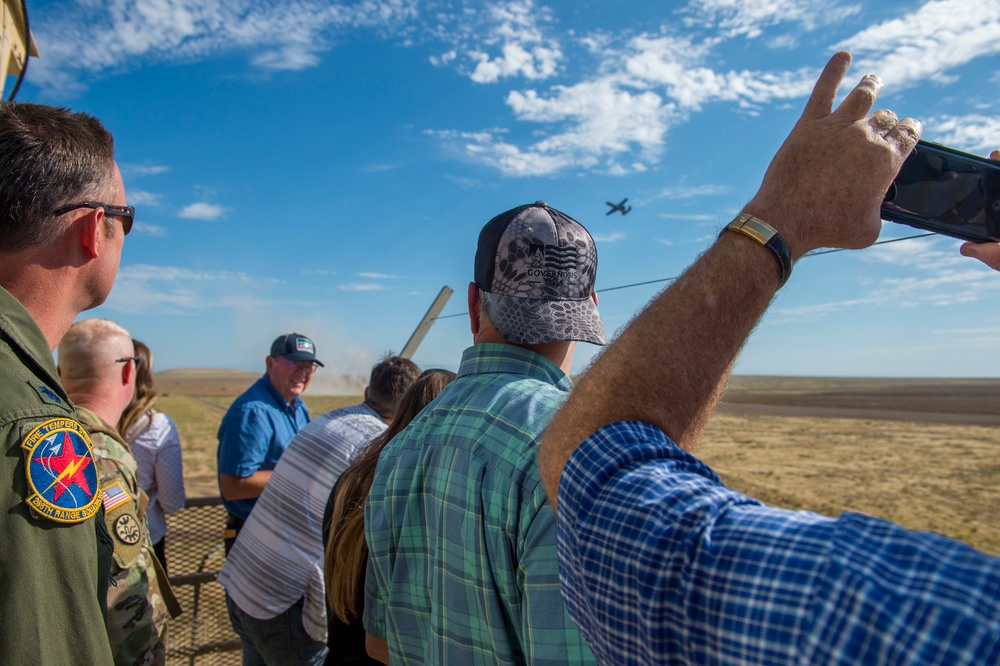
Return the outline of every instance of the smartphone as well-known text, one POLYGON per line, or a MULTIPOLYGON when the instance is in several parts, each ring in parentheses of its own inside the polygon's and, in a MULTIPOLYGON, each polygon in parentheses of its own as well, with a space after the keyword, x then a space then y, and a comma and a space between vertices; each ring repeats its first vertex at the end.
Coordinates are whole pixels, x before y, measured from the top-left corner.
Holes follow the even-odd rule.
POLYGON ((1000 162, 963 152, 935 143, 919 141, 904 163, 886 194, 881 209, 881 219, 927 230, 956 238, 977 242, 1000 242, 1000 162))

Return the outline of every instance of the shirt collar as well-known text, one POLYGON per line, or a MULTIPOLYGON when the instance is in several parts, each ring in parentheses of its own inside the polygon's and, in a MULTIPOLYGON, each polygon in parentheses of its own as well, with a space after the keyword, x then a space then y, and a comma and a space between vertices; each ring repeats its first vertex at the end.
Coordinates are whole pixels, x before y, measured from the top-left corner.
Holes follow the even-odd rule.
POLYGON ((286 402, 284 398, 278 392, 270 380, 269 376, 265 373, 261 380, 265 388, 274 400, 277 405, 286 411, 293 412, 297 410, 302 401, 299 396, 294 397, 291 403, 286 402))
POLYGON ((572 390, 572 381, 557 365, 541 354, 517 345, 500 343, 481 343, 473 346, 465 350, 457 375, 460 378, 466 376, 480 374, 512 374, 528 376, 553 385, 564 391, 572 390))

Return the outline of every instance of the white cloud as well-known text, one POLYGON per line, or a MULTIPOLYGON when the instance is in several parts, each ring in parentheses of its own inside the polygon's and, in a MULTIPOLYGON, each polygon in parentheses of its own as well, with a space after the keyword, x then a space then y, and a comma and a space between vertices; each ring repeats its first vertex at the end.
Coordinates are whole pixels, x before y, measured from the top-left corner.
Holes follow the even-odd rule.
POLYGON ((166 228, 158 225, 150 224, 136 221, 133 226, 132 231, 141 234, 143 234, 155 237, 167 237, 168 235, 166 228))
MULTIPOLYGON (((664 188, 653 198, 682 199, 688 199, 704 197, 712 197, 728 193, 731 189, 727 186, 713 184, 695 185, 687 185, 681 184, 664 188)), ((715 219, 715 216, 707 215, 665 215, 660 217, 679 217, 683 219, 715 219)))
POLYGON ((303 270, 302 275, 329 277, 335 276, 338 274, 334 271, 325 269, 314 269, 310 270, 303 270))
POLYGON ((245 272, 223 271, 201 271, 181 267, 167 266, 158 266, 146 264, 136 264, 122 267, 118 274, 118 280, 135 281, 180 282, 188 281, 205 282, 225 281, 250 282, 249 276, 245 272))
POLYGON ((735 102, 743 111, 754 112, 766 103, 808 96, 815 79, 815 70, 804 68, 789 72, 716 71, 702 63, 710 59, 715 42, 667 33, 632 37, 617 51, 606 36, 601 38, 600 64, 594 77, 571 85, 554 85, 546 90, 530 89, 509 91, 506 101, 518 121, 542 126, 534 143, 522 146, 509 139, 507 130, 485 130, 477 132, 442 131, 433 133, 469 159, 496 168, 506 175, 518 177, 543 176, 570 169, 601 170, 613 175, 643 172, 660 158, 668 131, 711 102, 735 102))
POLYGON ((340 291, 354 292, 377 291, 388 289, 385 285, 377 283, 356 283, 354 284, 344 284, 339 286, 340 291))
POLYGON ((124 179, 145 177, 146 176, 159 175, 170 171, 170 167, 161 165, 145 164, 131 164, 128 163, 119 165, 124 179))
POLYGON ((436 132, 437 137, 447 140, 473 161, 488 164, 511 176, 540 176, 571 168, 584 170, 598 167, 617 173, 645 170, 645 165, 634 161, 632 151, 637 149, 644 160, 652 161, 658 158, 674 109, 653 92, 626 90, 609 77, 569 86, 554 86, 546 97, 533 90, 513 91, 508 94, 507 103, 518 120, 536 123, 557 123, 565 127, 526 147, 521 147, 505 140, 506 130, 489 130, 478 132, 436 132), (627 166, 621 163, 621 157, 629 157, 627 166))
POLYGON ((610 244, 625 239, 626 235, 622 232, 616 232, 606 233, 605 234, 597 233, 592 234, 593 240, 598 243, 603 244, 610 244))
POLYGON ((924 121, 924 138, 986 156, 993 150, 1000 148, 1000 117, 977 114, 963 116, 942 116, 929 118, 924 121))
POLYGON ((362 277, 370 279, 396 279, 400 276, 379 273, 369 272, 363 272, 355 274, 359 277, 362 277))
POLYGON ((160 194, 150 192, 126 187, 127 200, 129 205, 138 206, 158 206, 160 202, 160 194))
POLYGON ((862 73, 876 72, 893 88, 902 88, 923 83, 929 80, 944 84, 954 79, 953 69, 977 58, 1000 53, 1000 0, 930 0, 915 11, 905 11, 903 16, 874 25, 839 43, 836 48, 847 48, 857 56, 859 61, 854 70, 862 73))
POLYGON ((251 62, 256 66, 265 69, 281 71, 296 71, 314 67, 319 64, 320 58, 306 47, 297 45, 264 52, 253 57, 251 62))
POLYGON ((135 0, 110 0, 100 3, 89 0, 79 0, 75 3, 60 3, 47 13, 41 11, 32 25, 41 52, 46 55, 32 65, 33 82, 53 90, 61 88, 79 89, 79 78, 137 68, 144 63, 196 59, 234 51, 251 52, 254 66, 269 70, 301 69, 319 64, 319 54, 330 48, 334 37, 364 27, 382 31, 416 16, 416 0, 370 0, 348 4, 337 4, 321 0, 135 0))
POLYGON ((215 309, 226 309, 259 313, 261 308, 277 306, 282 308, 297 307, 314 309, 322 304, 314 299, 288 299, 285 281, 252 277, 241 271, 198 270, 184 267, 136 264, 121 267, 106 305, 108 309, 130 313, 188 315, 215 309))
POLYGON ((718 72, 702 64, 711 51, 712 41, 696 42, 690 37, 669 35, 650 36, 644 35, 633 39, 624 58, 624 68, 627 73, 647 85, 665 87, 667 97, 675 101, 681 109, 700 110, 705 103, 716 101, 734 101, 746 108, 779 99, 799 98, 809 94, 815 81, 817 72, 809 68, 774 73, 734 70, 718 72))
POLYGON ((906 240, 874 246, 856 255, 860 260, 903 269, 904 277, 887 276, 865 280, 862 284, 865 296, 797 307, 774 307, 770 323, 799 322, 816 319, 841 310, 862 306, 889 306, 901 308, 931 305, 940 307, 994 299, 1000 291, 1000 284, 992 270, 958 254, 957 247, 959 242, 941 237, 906 240))
POLYGON ((547 79, 557 74, 563 55, 559 38, 545 29, 554 22, 551 9, 536 6, 533 0, 507 0, 482 7, 464 7, 453 14, 439 13, 434 30, 436 36, 450 48, 442 54, 429 58, 434 66, 455 66, 475 83, 490 84, 509 78, 520 77, 530 80, 547 79))
POLYGON ((838 22, 860 11, 860 5, 843 5, 827 0, 692 0, 682 13, 686 15, 683 23, 689 27, 714 27, 725 37, 744 36, 748 38, 756 38, 761 36, 763 29, 785 23, 795 23, 799 29, 811 31, 820 26, 838 22))
POLYGON ((223 206, 219 205, 202 202, 195 202, 184 207, 177 213, 178 217, 186 219, 195 219, 212 221, 218 219, 224 215, 229 209, 223 206))

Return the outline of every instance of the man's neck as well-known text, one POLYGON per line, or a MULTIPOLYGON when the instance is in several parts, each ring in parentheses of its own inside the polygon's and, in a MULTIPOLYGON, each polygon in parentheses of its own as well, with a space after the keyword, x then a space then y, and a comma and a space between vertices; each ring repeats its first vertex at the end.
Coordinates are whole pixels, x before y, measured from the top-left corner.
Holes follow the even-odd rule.
POLYGON ((10 261, 11 255, 4 255, 0 260, 7 268, 0 268, 0 283, 29 313, 35 321, 49 345, 50 351, 54 351, 77 315, 84 309, 74 302, 69 287, 72 281, 61 271, 47 269, 39 263, 19 263, 23 261, 20 257, 10 261))
POLYGON ((83 391, 68 392, 71 401, 77 406, 81 407, 91 412, 100 418, 104 423, 113 427, 117 425, 122 410, 97 394, 83 391))

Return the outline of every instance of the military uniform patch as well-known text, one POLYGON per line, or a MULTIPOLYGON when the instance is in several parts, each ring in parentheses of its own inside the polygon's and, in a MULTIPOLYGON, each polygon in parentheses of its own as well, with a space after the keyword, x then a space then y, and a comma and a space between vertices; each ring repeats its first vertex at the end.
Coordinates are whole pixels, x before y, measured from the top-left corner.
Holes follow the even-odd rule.
POLYGON ((97 512, 101 504, 102 494, 98 484, 98 475, 92 452, 92 442, 86 430, 74 420, 63 418, 47 420, 34 428, 21 442, 21 448, 27 452, 25 464, 29 495, 26 501, 40 515, 60 523, 77 523, 87 520, 97 512))
POLYGON ((141 536, 141 530, 139 524, 133 515, 127 513, 120 516, 115 520, 114 527, 115 534, 125 545, 134 545, 140 542, 141 536))
POLYGON ((120 481, 116 482, 102 489, 104 508, 106 513, 110 513, 118 506, 133 499, 127 492, 120 481))
POLYGON ((41 382, 33 381, 28 381, 29 385, 36 391, 43 403, 54 405, 67 410, 71 409, 67 403, 53 390, 41 382))

